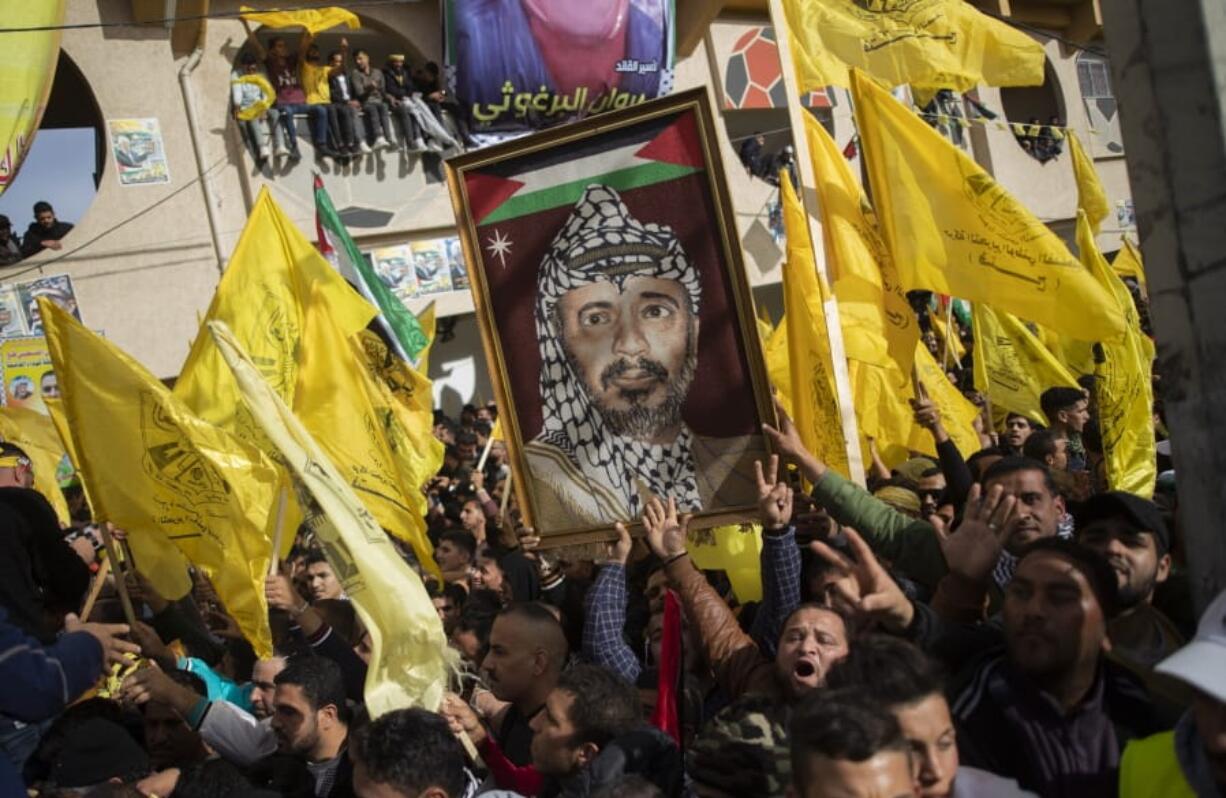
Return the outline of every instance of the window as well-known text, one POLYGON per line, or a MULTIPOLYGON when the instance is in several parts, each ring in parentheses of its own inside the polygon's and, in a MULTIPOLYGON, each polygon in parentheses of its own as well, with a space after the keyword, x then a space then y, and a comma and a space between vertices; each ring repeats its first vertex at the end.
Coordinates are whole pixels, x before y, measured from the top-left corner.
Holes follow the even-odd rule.
POLYGON ((1110 76, 1110 69, 1108 61, 1101 56, 1085 53, 1081 53, 1077 59, 1077 66, 1080 89, 1084 100, 1105 99, 1114 99, 1110 76))

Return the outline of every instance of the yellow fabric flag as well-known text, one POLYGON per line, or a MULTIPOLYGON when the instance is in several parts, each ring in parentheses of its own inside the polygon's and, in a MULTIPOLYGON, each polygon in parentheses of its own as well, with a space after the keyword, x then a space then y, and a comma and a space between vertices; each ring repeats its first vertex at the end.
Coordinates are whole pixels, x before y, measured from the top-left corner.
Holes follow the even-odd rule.
POLYGON ((356 29, 362 27, 357 14, 340 7, 329 7, 292 11, 271 11, 261 12, 243 4, 239 9, 243 19, 273 28, 305 27, 312 35, 343 24, 350 29, 356 29))
POLYGON ((1127 319, 1127 331, 1123 342, 1101 342, 1102 356, 1095 371, 1097 406, 1109 488, 1152 498, 1157 475, 1156 448, 1153 419, 1152 365, 1154 357, 1154 344, 1141 330, 1137 311, 1128 290, 1096 248, 1093 231, 1084 212, 1079 212, 1076 238, 1078 247, 1087 267, 1104 288, 1127 319))
POLYGON ((0 55, 0 195, 13 182, 38 130, 54 79, 60 51, 61 30, 59 26, 64 18, 65 0, 40 0, 36 2, 7 2, 2 5, 4 25, 10 28, 50 28, 46 30, 5 33, 0 55))
POLYGON ((1111 265, 1115 273, 1123 277, 1131 277, 1137 281, 1143 295, 1148 296, 1147 286, 1141 253, 1138 249, 1128 238, 1124 237, 1122 247, 1117 253, 1111 265))
POLYGON ((263 585, 273 544, 264 532, 275 498, 279 471, 257 448, 194 416, 163 384, 121 350, 89 330, 50 301, 39 302, 49 348, 61 388, 66 418, 98 521, 110 521, 126 530, 137 568, 168 601, 183 597, 191 588, 185 557, 206 572, 226 608, 261 658, 271 656, 272 642, 263 585))
POLYGON ((823 305, 823 292, 819 283, 806 215, 788 179, 781 183, 783 214, 787 240, 787 255, 783 270, 784 318, 780 325, 787 325, 787 350, 790 378, 792 417, 807 449, 844 476, 850 475, 840 413, 835 392, 830 349, 823 305))
MULTIPOLYGON (((375 309, 357 294, 278 207, 265 186, 257 198, 204 320, 224 320, 241 341, 271 385, 287 403, 293 404, 293 392, 298 382, 298 361, 304 311, 312 290, 322 291, 334 318, 346 336, 364 328, 375 309)), ((174 394, 204 420, 217 425, 247 441, 265 445, 246 408, 239 403, 237 385, 203 324, 174 387, 174 394)))
POLYGON ((46 498, 54 510, 61 526, 66 527, 72 523, 68 506, 57 479, 57 470, 65 452, 51 419, 47 416, 26 408, 7 406, 0 408, 0 439, 15 444, 24 450, 29 457, 34 476, 34 488, 46 498))
POLYGON ((1093 343, 1062 336, 1041 325, 1036 325, 1038 329, 1038 337, 1043 344, 1069 372, 1076 377, 1080 377, 1093 374, 1095 366, 1093 347, 1093 343))
POLYGON ((903 373, 909 372, 919 334, 916 318, 900 285, 894 264, 889 258, 876 226, 876 220, 860 185, 833 138, 811 114, 804 114, 805 133, 814 167, 826 258, 839 308, 839 313, 848 358, 879 364, 888 358, 897 364, 903 373))
POLYGON ((441 623, 421 579, 402 560, 372 514, 362 504, 320 446, 265 379, 224 322, 210 322, 210 328, 246 402, 267 438, 275 445, 294 476, 301 506, 311 508, 306 523, 322 543, 325 554, 370 634, 372 653, 364 691, 365 703, 373 718, 398 708, 416 705, 436 712, 458 657, 449 647, 441 623))
POLYGON ((966 91, 981 83, 996 86, 1038 86, 1044 81, 1044 50, 1038 42, 1018 29, 982 14, 964 0, 912 0, 888 3, 845 0, 785 0, 784 7, 794 46, 804 57, 795 57, 801 92, 821 90, 828 85, 848 86, 847 67, 859 68, 890 87, 906 83, 966 91))
POLYGON ((1099 232, 1101 222, 1108 216, 1110 209, 1107 197, 1095 170, 1093 162, 1084 149, 1079 139, 1070 129, 1067 137, 1078 194, 1078 207, 1085 211, 1094 234, 1099 232))
MULTIPOLYGON (((974 422, 980 413, 979 409, 950 381, 926 347, 921 343, 916 347, 915 370, 929 397, 940 410, 946 430, 965 458, 983 447, 974 428, 974 422)), ((909 449, 935 456, 936 452, 931 433, 913 424, 909 449)))
POLYGON ((418 323, 427 339, 427 343, 420 353, 416 367, 422 375, 428 375, 428 362, 430 353, 436 337, 436 302, 432 299, 424 309, 417 315, 418 323))
POLYGON ((980 166, 857 71, 853 83, 856 113, 874 200, 883 235, 906 290, 924 289, 977 302, 985 302, 1063 334, 1086 340, 1120 340, 1125 320, 1106 292, 1072 256, 1058 237, 1003 189, 980 166))
POLYGON ((79 457, 76 451, 65 413, 62 398, 44 398, 44 403, 59 440, 68 458, 79 481, 92 515, 97 515, 91 511, 94 506, 93 502, 89 495, 89 488, 87 480, 83 476, 79 457))
POLYGON ((333 320, 326 302, 317 291, 312 297, 306 313, 294 411, 381 526, 395 536, 411 544, 421 565, 441 579, 426 533, 424 517, 427 509, 420 488, 424 480, 412 482, 418 476, 411 468, 404 474, 400 466, 416 456, 404 422, 408 413, 366 363, 367 356, 363 343, 345 336, 333 320))
POLYGON ((691 534, 687 547, 691 559, 697 567, 703 570, 722 570, 726 572, 738 601, 743 603, 762 600, 762 588, 760 555, 762 548, 761 527, 755 524, 746 526, 734 525, 722 526, 691 534))
POLYGON ((930 313, 930 322, 942 346, 941 359, 943 363, 947 360, 952 366, 956 361, 959 365, 966 355, 966 350, 961 340, 957 319, 951 319, 953 330, 948 329, 945 318, 941 312, 930 313), (948 356, 944 353, 948 350, 948 356))
POLYGON ((786 313, 771 334, 764 351, 769 379, 775 391, 775 397, 788 415, 792 417, 792 384, 789 360, 788 327, 786 313))
POLYGON ((1011 314, 996 311, 981 302, 972 306, 974 343, 974 386, 994 404, 1010 412, 1019 414, 1047 427, 1050 423, 1041 410, 1040 397, 1045 390, 1054 387, 1078 387, 1075 376, 1068 371, 1025 325, 1011 314))

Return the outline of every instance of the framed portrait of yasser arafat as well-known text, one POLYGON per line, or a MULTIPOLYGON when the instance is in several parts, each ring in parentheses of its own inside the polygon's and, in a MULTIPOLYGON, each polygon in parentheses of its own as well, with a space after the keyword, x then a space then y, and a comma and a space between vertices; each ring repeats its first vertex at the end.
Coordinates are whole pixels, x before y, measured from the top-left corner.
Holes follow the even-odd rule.
POLYGON ((614 522, 636 523, 651 497, 672 497, 698 528, 742 521, 755 515, 757 494, 754 462, 768 455, 761 423, 774 423, 774 410, 706 93, 696 89, 449 159, 447 172, 485 349, 513 471, 512 480, 525 525, 533 527, 545 546, 584 544, 614 537, 614 522))

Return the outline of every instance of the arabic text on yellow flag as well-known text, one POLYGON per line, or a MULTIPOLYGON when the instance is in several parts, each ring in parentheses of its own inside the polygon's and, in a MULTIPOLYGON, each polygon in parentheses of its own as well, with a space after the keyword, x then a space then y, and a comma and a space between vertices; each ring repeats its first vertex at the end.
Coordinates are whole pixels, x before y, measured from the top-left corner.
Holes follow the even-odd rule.
POLYGON ((1147 287, 1141 254, 1138 249, 1128 238, 1124 237, 1122 243, 1122 247, 1117 253, 1111 265, 1115 273, 1123 277, 1131 277, 1137 281, 1143 294, 1148 295, 1147 287))
POLYGON ((1125 320, 1107 293, 1073 257, 1061 240, 1003 189, 980 166, 889 95, 857 72, 852 80, 858 126, 881 230, 905 290, 924 289, 976 302, 985 302, 1062 334, 1086 340, 1118 340, 1123 334, 1125 320))
POLYGON ((804 114, 805 133, 817 180, 817 190, 826 258, 839 308, 839 313, 848 358, 878 365, 890 358, 904 373, 909 372, 919 334, 915 316, 899 283, 896 271, 880 238, 872 212, 861 187, 834 140, 812 115, 804 114))
POLYGON ((887 85, 912 84, 965 91, 981 83, 996 86, 1035 86, 1044 83, 1044 50, 1038 42, 1018 29, 982 14, 964 0, 911 0, 899 3, 866 2, 849 0, 785 0, 784 5, 794 50, 804 54, 795 58, 801 92, 814 91, 829 85, 848 86, 848 67, 859 68, 887 85))
POLYGON ((1108 216, 1110 208, 1106 195, 1095 170, 1092 159, 1088 155, 1073 130, 1068 130, 1067 137, 1078 194, 1078 207, 1084 210, 1094 233, 1098 233, 1102 220, 1108 216))
POLYGON ((56 472, 65 452, 49 416, 25 408, 13 407, 0 407, 0 439, 18 445, 29 457, 34 475, 34 487, 52 506, 61 525, 66 527, 71 524, 69 509, 58 482, 56 472))
POLYGON ((1095 245, 1093 232, 1084 213, 1078 213, 1077 244, 1087 267, 1112 298, 1128 321, 1126 334, 1122 342, 1101 342, 1103 356, 1096 369, 1096 399, 1109 487, 1149 498, 1153 495, 1157 474, 1154 427, 1153 422, 1152 368, 1154 349, 1152 341, 1141 331, 1137 312, 1127 288, 1109 266, 1095 245))
POLYGON ((226 608, 261 658, 271 656, 272 644, 263 585, 273 545, 264 532, 274 501, 279 472, 257 448, 194 416, 164 385, 122 351, 89 330, 49 301, 39 300, 45 332, 62 392, 65 415, 98 521, 109 521, 127 530, 137 567, 169 601, 183 597, 191 587, 184 556, 207 574, 226 608))
POLYGON ((1019 319, 1010 314, 996 311, 982 303, 975 303, 972 308, 974 341, 974 379, 976 389, 985 394, 993 404, 1045 426, 1051 424, 1042 411, 1039 400, 1044 391, 1053 387, 1078 387, 1076 379, 1019 319))
POLYGON ((361 28, 360 20, 356 14, 341 7, 329 7, 291 11, 271 11, 261 12, 245 5, 239 7, 243 19, 273 28, 305 27, 312 35, 343 24, 351 29, 361 28))
POLYGON ((781 183, 783 213, 787 242, 787 253, 783 277, 785 314, 782 324, 786 324, 793 420, 807 449, 844 476, 850 475, 839 409, 835 392, 830 349, 823 305, 823 294, 819 282, 805 213, 788 179, 781 183))
POLYGON ((413 483, 416 473, 403 474, 397 466, 415 456, 404 423, 407 412, 367 367, 365 349, 356 338, 346 337, 334 322, 324 298, 318 292, 313 295, 306 312, 297 388, 294 403, 294 412, 322 447, 363 503, 383 528, 412 545, 420 563, 433 573, 438 573, 426 535, 424 517, 426 509, 420 487, 424 480, 413 483))
POLYGON ((224 323, 214 322, 209 325, 256 421, 281 454, 295 478, 301 505, 314 508, 305 521, 322 543, 327 558, 370 633, 373 651, 365 685, 365 703, 373 718, 393 709, 416 705, 435 711, 441 702, 455 660, 423 582, 396 553, 389 539, 315 440, 267 382, 224 323))
POLYGON ((418 356, 416 368, 423 375, 428 375, 429 357, 436 335, 436 302, 432 299, 424 309, 417 315, 418 323, 427 339, 427 343, 418 356))
POLYGON ((37 131, 46 106, 59 58, 61 34, 59 26, 64 17, 65 0, 40 0, 36 2, 7 2, 2 5, 5 28, 51 28, 47 30, 5 33, 0 51, 0 195, 15 179, 37 131))

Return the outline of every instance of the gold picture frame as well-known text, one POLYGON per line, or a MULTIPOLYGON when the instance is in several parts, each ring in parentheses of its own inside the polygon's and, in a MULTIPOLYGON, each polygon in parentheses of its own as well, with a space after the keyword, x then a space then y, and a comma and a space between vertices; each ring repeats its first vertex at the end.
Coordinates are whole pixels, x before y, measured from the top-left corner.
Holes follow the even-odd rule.
MULTIPOLYGON (((529 350, 527 329, 525 299, 539 302, 540 254, 557 245, 563 226, 577 219, 576 194, 582 206, 599 189, 602 197, 631 201, 660 212, 646 226, 698 254, 680 256, 702 285, 701 311, 695 298, 686 353, 697 366, 684 398, 681 427, 728 427, 738 434, 704 436, 692 431, 689 460, 698 483, 708 475, 697 464, 705 442, 713 442, 711 460, 725 477, 708 493, 716 501, 731 496, 736 502, 695 511, 691 529, 745 522, 757 517, 756 482, 747 493, 744 481, 753 479, 751 461, 769 456, 770 448, 760 424, 777 422, 755 317, 707 91, 699 88, 450 158, 445 167, 481 334, 512 470, 512 480, 525 526, 534 527, 544 548, 588 544, 616 538, 612 520, 587 521, 581 526, 557 526, 542 517, 545 487, 529 467, 523 428, 527 417, 543 427, 545 397, 531 395, 530 382, 541 384, 543 371, 530 375, 531 363, 545 364, 544 355, 529 350), (508 366, 508 339, 521 350, 516 373, 508 366), (520 243, 507 229, 516 230, 525 243, 507 275, 507 259, 520 243), (695 198, 699 207, 681 208, 670 202, 672 196, 695 198), (699 377, 722 389, 717 396, 705 395, 699 377), (686 415, 695 404, 716 410, 686 415), (742 408, 741 414, 723 412, 725 408, 742 408)), ((630 497, 628 507, 644 500, 643 482, 637 472, 624 478, 633 479, 638 498, 630 497)), ((639 532, 637 516, 616 518, 639 532)), ((705 482, 690 495, 701 495, 705 482)))

